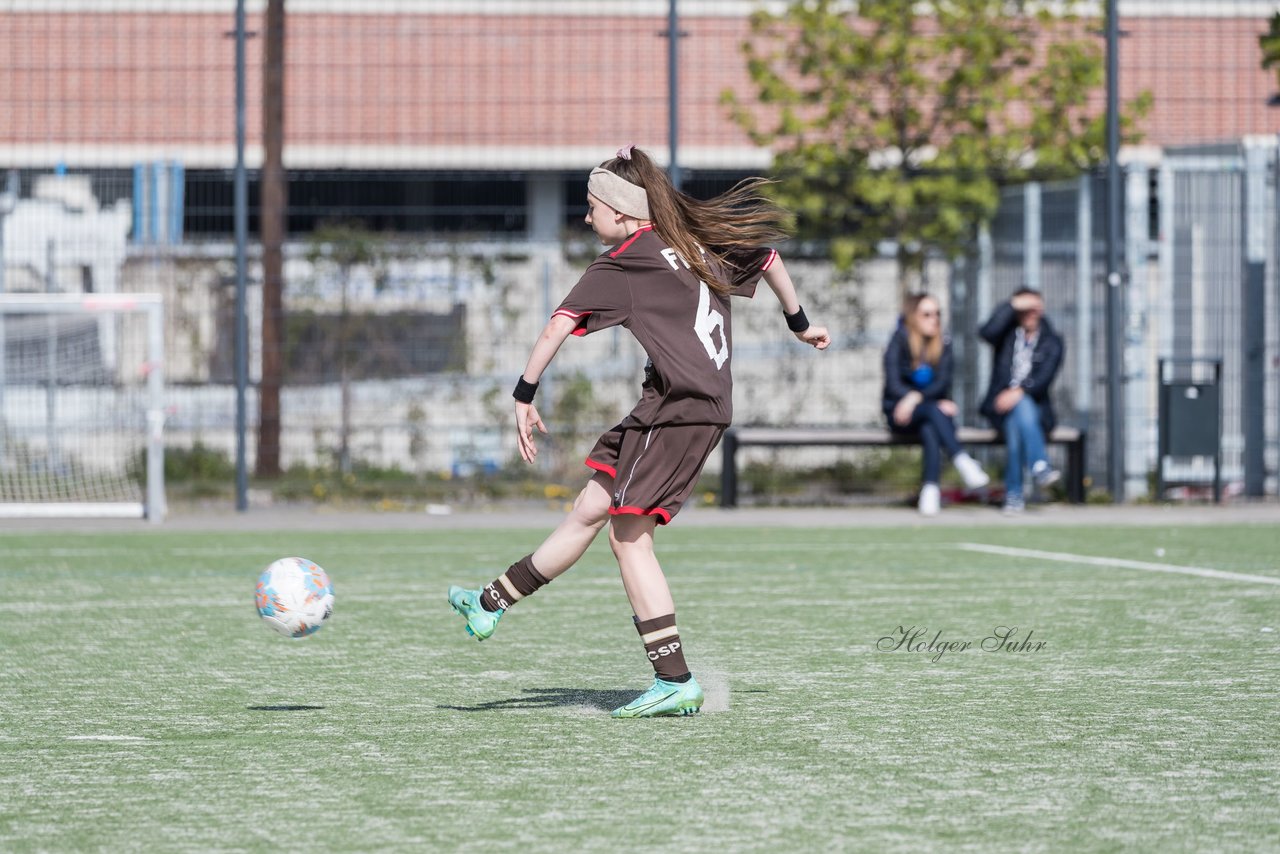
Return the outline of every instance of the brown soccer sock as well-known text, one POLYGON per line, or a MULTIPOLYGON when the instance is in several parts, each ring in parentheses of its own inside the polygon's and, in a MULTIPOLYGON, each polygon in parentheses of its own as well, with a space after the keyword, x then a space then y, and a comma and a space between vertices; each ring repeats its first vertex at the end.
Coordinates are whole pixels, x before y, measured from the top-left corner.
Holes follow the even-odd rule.
POLYGON ((648 657, 653 665, 657 676, 665 681, 683 682, 688 680, 690 672, 686 663, 676 624, 675 615, 670 614, 643 621, 633 617, 637 630, 640 635, 648 657))
POLYGON ((531 554, 514 563, 509 569, 484 588, 481 599, 482 607, 490 612, 509 609, 516 602, 549 583, 533 566, 531 554))

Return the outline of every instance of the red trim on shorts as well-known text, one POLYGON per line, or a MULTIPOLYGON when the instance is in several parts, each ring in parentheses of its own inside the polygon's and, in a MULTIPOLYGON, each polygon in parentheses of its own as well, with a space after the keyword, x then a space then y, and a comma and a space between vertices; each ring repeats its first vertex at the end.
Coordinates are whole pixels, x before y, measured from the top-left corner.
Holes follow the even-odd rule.
POLYGON ((764 262, 761 268, 762 271, 766 271, 771 267, 775 260, 780 256, 776 249, 771 249, 769 255, 764 262))
POLYGON ((609 253, 609 258, 615 258, 623 252, 638 239, 642 233, 652 230, 653 225, 641 226, 622 244, 615 250, 609 253))
POLYGON ((615 479, 617 475, 614 468, 588 458, 584 460, 584 464, 588 467, 606 474, 615 479))
POLYGON ((639 507, 629 506, 621 506, 619 507, 612 507, 608 510, 610 515, 634 515, 643 516, 650 515, 658 517, 659 524, 668 524, 672 517, 670 513, 664 509, 660 508, 655 508, 647 510, 639 507))

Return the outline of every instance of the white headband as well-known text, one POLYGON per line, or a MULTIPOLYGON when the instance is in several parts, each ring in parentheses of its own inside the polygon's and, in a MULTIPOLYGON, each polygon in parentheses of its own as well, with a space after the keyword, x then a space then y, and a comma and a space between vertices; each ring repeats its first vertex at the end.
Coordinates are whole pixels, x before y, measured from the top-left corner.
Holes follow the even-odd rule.
POLYGON ((644 188, 632 183, 612 172, 601 167, 596 167, 591 171, 588 181, 588 190, 601 201, 623 214, 642 220, 650 220, 650 215, 646 192, 644 188))

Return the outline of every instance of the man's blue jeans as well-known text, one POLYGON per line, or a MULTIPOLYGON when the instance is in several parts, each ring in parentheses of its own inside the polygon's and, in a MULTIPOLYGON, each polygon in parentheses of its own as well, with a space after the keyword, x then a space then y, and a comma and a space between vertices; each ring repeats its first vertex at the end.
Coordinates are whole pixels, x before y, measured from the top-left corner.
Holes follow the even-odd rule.
POLYGON ((1024 470, 1040 461, 1047 461, 1046 443, 1040 418, 1039 405, 1029 397, 1024 396, 1010 412, 1006 414, 1003 427, 1008 456, 1005 472, 1006 495, 1022 497, 1024 470))

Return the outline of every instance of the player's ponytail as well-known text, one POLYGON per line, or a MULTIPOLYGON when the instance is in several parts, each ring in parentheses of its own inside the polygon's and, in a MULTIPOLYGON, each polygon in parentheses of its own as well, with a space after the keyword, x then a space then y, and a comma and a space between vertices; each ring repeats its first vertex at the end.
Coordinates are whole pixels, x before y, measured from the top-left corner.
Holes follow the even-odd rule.
POLYGON ((731 286, 714 269, 728 264, 726 256, 733 250, 759 248, 788 237, 788 214, 759 192, 770 181, 760 178, 747 179, 722 195, 703 201, 676 190, 665 171, 657 166, 643 150, 629 146, 619 151, 619 156, 600 164, 603 168, 646 190, 650 218, 656 233, 686 261, 698 277, 719 293, 727 293, 731 286), (714 266, 703 254, 703 250, 719 263, 714 266))

